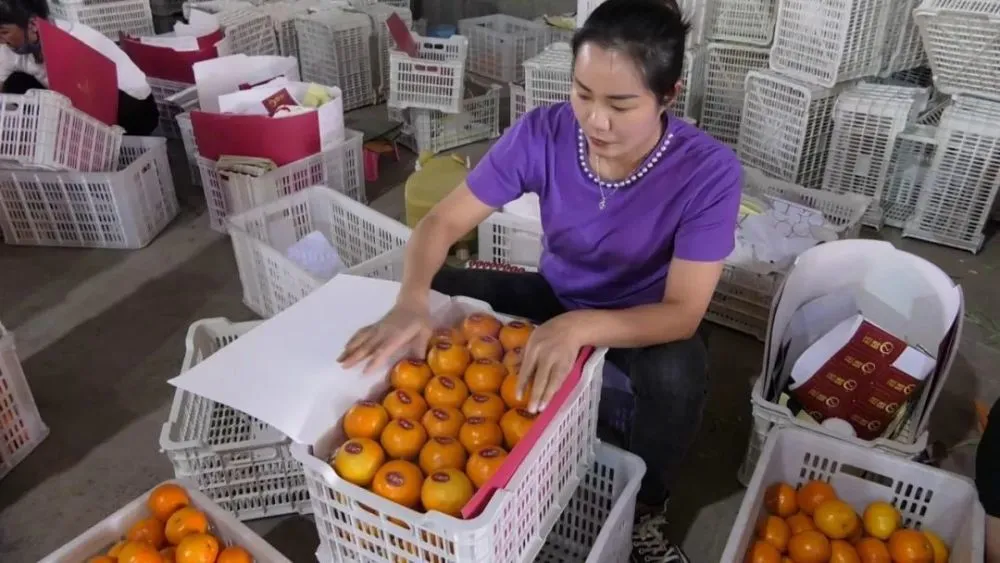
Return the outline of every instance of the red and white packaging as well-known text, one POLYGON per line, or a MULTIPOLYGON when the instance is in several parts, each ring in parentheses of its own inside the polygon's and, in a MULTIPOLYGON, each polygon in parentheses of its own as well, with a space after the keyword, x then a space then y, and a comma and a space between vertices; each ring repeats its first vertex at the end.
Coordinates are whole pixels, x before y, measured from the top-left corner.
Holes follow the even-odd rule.
POLYGON ((199 62, 230 54, 230 47, 216 16, 193 9, 189 24, 177 23, 173 32, 147 37, 133 37, 123 35, 120 39, 120 47, 148 77, 190 84, 195 84, 194 65, 199 62))

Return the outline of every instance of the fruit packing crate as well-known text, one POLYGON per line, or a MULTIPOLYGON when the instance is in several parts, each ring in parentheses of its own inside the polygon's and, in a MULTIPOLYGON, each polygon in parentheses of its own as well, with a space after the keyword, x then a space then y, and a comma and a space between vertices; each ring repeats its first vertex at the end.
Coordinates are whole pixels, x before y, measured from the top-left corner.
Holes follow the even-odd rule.
POLYGON ((412 33, 413 38, 418 48, 417 56, 413 57, 394 48, 390 53, 390 85, 387 106, 397 109, 418 108, 453 114, 461 113, 464 97, 464 84, 468 53, 468 39, 459 35, 448 38, 425 37, 412 33))
POLYGON ((314 186, 229 218, 229 228, 246 305, 263 318, 272 317, 306 296, 328 280, 311 273, 286 255, 285 250, 311 233, 320 232, 335 249, 345 273, 396 280, 401 280, 402 250, 412 233, 410 228, 344 195, 323 186, 314 186))
POLYGON ((414 26, 413 16, 408 6, 394 6, 383 2, 360 5, 355 8, 362 11, 370 17, 374 26, 373 32, 377 37, 377 56, 378 64, 372 73, 373 84, 378 102, 383 102, 387 99, 390 85, 390 52, 396 47, 387 23, 388 18, 395 14, 401 19, 408 29, 412 30, 414 26))
POLYGON ((254 6, 243 7, 233 2, 229 7, 225 7, 216 13, 221 28, 230 44, 232 54, 244 54, 250 56, 265 56, 278 55, 278 48, 277 37, 271 17, 264 11, 254 6))
POLYGON ((8 331, 0 323, 0 480, 6 475, 41 443, 49 435, 49 429, 42 420, 29 386, 16 350, 14 333, 8 331))
POLYGON ((202 181, 201 172, 198 164, 197 157, 198 153, 191 120, 190 112, 186 111, 179 114, 175 117, 177 124, 178 132, 184 148, 192 186, 198 187, 202 186, 202 181))
POLYGON ((993 2, 970 2, 963 0, 926 0, 920 4, 913 13, 934 78, 935 88, 948 95, 967 94, 994 99, 998 96, 996 85, 1000 79, 1000 42, 995 41, 1000 29, 1000 4, 993 2))
POLYGON ((129 137, 124 139, 117 172, 83 172, 0 169, 0 230, 6 243, 16 245, 126 249, 144 248, 173 220, 179 210, 168 158, 166 139, 157 137, 129 137))
POLYGON ((745 79, 748 72, 755 70, 764 70, 768 68, 769 48, 714 42, 706 45, 705 50, 703 99, 699 123, 701 128, 718 140, 723 142, 734 148, 737 146, 744 101, 745 79))
POLYGON ((746 46, 769 47, 773 38, 778 8, 778 0, 716 0, 708 3, 707 26, 705 34, 709 42, 725 42, 728 46, 736 47, 740 45, 729 45, 733 43, 746 46))
MULTIPOLYGON (((116 542, 123 538, 134 523, 150 516, 146 502, 151 490, 140 496, 95 525, 59 549, 42 559, 40 563, 58 563, 86 561, 98 554, 104 553, 116 542)), ((247 550, 253 557, 255 561, 270 563, 292 563, 244 524, 222 509, 203 494, 192 488, 191 483, 182 480, 165 482, 179 485, 185 488, 191 500, 191 505, 204 513, 208 518, 210 525, 209 533, 219 539, 220 547, 238 545, 247 550)))
POLYGON ((480 94, 476 95, 482 88, 472 82, 465 86, 466 97, 463 101, 463 111, 458 114, 449 114, 440 111, 414 108, 403 110, 403 127, 397 142, 418 154, 426 151, 436 154, 449 149, 484 140, 497 138, 500 133, 500 100, 501 86, 493 85, 480 94))
POLYGON ((541 52, 549 43, 549 31, 546 25, 503 14, 495 14, 480 17, 458 20, 458 30, 461 35, 467 37, 469 42, 467 68, 468 72, 503 82, 519 82, 524 80, 523 62, 541 52))
POLYGON ((376 91, 373 76, 370 48, 370 42, 373 32, 373 22, 367 13, 343 11, 331 8, 325 8, 313 13, 300 14, 296 17, 295 26, 297 36, 302 79, 307 82, 336 85, 342 90, 344 112, 376 103, 376 91))
MULTIPOLYGON (((159 446, 173 465, 175 476, 191 483, 209 499, 238 520, 245 520, 311 511, 302 465, 290 454, 290 440, 274 428, 244 413, 178 388, 175 393, 168 419, 162 426, 159 446)), ((256 322, 232 323, 222 318, 200 320, 191 325, 185 338, 186 352, 181 369, 183 373, 260 324, 256 322)))
POLYGON ((108 2, 91 3, 81 0, 60 0, 50 3, 51 16, 72 22, 77 22, 89 26, 117 43, 121 34, 139 37, 155 35, 150 0, 119 0, 108 2))
MULTIPOLYGON (((494 492, 480 513, 472 519, 461 520, 436 512, 420 513, 392 502, 340 478, 327 461, 344 440, 337 433, 312 446, 292 444, 292 452, 305 468, 322 554, 328 554, 331 561, 354 560, 392 560, 413 563, 432 560, 439 563, 516 562, 530 560, 537 555, 595 458, 597 419, 606 349, 594 350, 581 368, 579 380, 549 421, 534 444, 523 443, 513 449, 510 457, 518 456, 518 447, 530 447, 507 484, 494 492)), ((449 305, 434 313, 435 325, 443 327, 454 326, 472 312, 489 312, 505 323, 511 318, 491 312, 486 303, 457 296, 449 305)))
POLYGON ((524 85, 516 83, 509 83, 509 121, 508 126, 512 126, 520 116, 526 113, 526 101, 524 85))
POLYGON ((166 137, 172 139, 181 139, 181 132, 177 120, 177 115, 186 109, 181 105, 186 102, 190 105, 192 98, 197 104, 197 90, 193 84, 151 77, 147 77, 159 114, 160 132, 166 137), (184 94, 179 98, 174 98, 183 92, 184 94))
POLYGON ((363 174, 362 132, 345 129, 344 140, 335 146, 324 151, 283 166, 257 177, 217 169, 215 161, 203 157, 197 153, 195 158, 199 168, 212 230, 227 234, 227 219, 232 215, 244 212, 287 195, 315 185, 325 185, 357 201, 366 202, 363 174))
POLYGON ((569 100, 572 83, 572 54, 570 43, 552 43, 536 56, 524 61, 523 65, 524 71, 525 111, 529 111, 535 108, 569 100))
POLYGON ((704 96, 705 74, 705 49, 699 46, 685 50, 681 78, 683 85, 679 95, 674 101, 669 110, 672 114, 690 121, 698 119, 701 114, 704 96))
POLYGON ((517 266, 534 269, 538 267, 542 250, 542 231, 540 221, 497 210, 485 219, 478 227, 478 260, 483 262, 517 266))
POLYGON ((763 514, 765 490, 774 483, 785 482, 794 488, 810 480, 826 481, 834 487, 839 497, 860 512, 870 503, 878 501, 890 502, 901 512, 904 527, 934 530, 951 548, 950 560, 954 563, 984 562, 984 537, 985 515, 973 483, 966 478, 941 470, 796 428, 783 428, 771 433, 749 485, 723 554, 721 561, 740 561, 754 539, 759 514, 763 514))

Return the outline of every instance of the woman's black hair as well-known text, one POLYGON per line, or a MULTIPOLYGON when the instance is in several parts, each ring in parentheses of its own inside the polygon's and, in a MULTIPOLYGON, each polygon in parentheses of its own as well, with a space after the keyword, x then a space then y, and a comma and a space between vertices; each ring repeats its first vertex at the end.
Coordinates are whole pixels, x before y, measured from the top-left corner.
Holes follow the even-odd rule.
POLYGON ((607 0, 596 7, 573 37, 572 48, 574 60, 583 44, 590 44, 624 53, 632 59, 643 73, 647 86, 659 99, 664 100, 674 94, 676 83, 681 79, 686 37, 689 29, 675 0, 607 0))
POLYGON ((50 12, 47 0, 0 0, 0 25, 9 24, 14 24, 22 28, 26 28, 31 19, 35 17, 48 20, 50 12))

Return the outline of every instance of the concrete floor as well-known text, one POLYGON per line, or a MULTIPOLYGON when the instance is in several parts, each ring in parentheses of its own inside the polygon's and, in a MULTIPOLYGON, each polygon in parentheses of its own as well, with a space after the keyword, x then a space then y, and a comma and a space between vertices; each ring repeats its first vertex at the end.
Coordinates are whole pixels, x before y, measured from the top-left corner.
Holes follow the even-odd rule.
MULTIPOLYGON (((229 240, 209 230, 203 201, 178 168, 174 174, 184 209, 166 231, 146 249, 132 252, 0 246, 0 319, 17 334, 25 370, 43 418, 52 430, 48 439, 0 483, 0 562, 30 563, 47 554, 155 484, 173 476, 171 466, 157 448, 160 429, 167 416, 174 389, 164 382, 176 374, 184 352, 184 335, 191 322, 208 317, 226 317, 235 321, 255 318, 241 303, 241 290, 229 240)), ((717 562, 744 493, 734 477, 744 454, 750 423, 748 395, 750 382, 760 369, 761 344, 749 337, 721 328, 711 332, 709 347, 713 354, 711 399, 697 443, 671 507, 673 532, 696 562, 717 562)), ((934 438, 951 446, 970 436, 974 427, 973 398, 992 402, 1000 393, 1000 383, 992 366, 1000 365, 1000 315, 995 269, 1000 265, 1000 244, 991 244, 978 256, 909 240, 901 241, 895 229, 866 235, 888 238, 902 248, 930 259, 964 285, 969 313, 959 355, 931 425, 934 438)), ((295 561, 311 561, 317 542, 310 519, 287 517, 251 522, 251 526, 295 561)), ((381 181, 367 188, 374 207, 395 217, 402 213, 402 189, 389 189, 405 179, 412 154, 397 168, 384 170, 381 181)), ((966 446, 953 450, 945 466, 970 475, 973 448, 966 446)), ((486 146, 460 149, 476 159, 486 146)))

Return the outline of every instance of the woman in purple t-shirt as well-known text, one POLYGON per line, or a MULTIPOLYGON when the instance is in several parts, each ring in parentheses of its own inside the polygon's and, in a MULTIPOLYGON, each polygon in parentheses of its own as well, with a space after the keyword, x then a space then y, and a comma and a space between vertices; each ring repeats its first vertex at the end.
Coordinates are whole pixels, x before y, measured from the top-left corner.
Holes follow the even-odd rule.
POLYGON ((530 409, 545 409, 583 346, 609 347, 608 359, 630 377, 637 399, 628 447, 644 459, 648 469, 641 488, 633 556, 646 561, 686 561, 682 553, 663 538, 661 513, 684 457, 697 432, 708 390, 706 349, 697 332, 722 271, 723 261, 732 250, 740 200, 741 166, 731 150, 667 111, 679 92, 687 28, 673 0, 608 0, 597 7, 573 39, 574 68, 571 102, 535 109, 519 119, 457 188, 430 211, 414 231, 409 242, 401 290, 395 307, 379 322, 358 332, 341 358, 347 367, 368 360, 370 370, 406 346, 422 353, 429 337, 428 290, 483 299, 500 312, 541 322, 528 343, 520 373, 522 385, 533 380, 530 409), (544 235, 540 272, 523 274, 442 268, 450 247, 492 213, 527 192, 538 194, 544 235))

